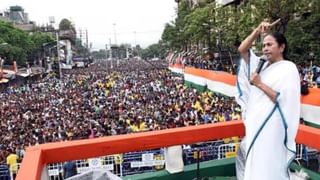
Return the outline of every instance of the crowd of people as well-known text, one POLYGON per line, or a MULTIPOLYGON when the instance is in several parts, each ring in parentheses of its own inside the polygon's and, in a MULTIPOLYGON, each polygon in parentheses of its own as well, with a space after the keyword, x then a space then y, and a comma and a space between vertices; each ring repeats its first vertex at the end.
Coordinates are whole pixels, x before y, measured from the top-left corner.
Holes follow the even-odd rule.
POLYGON ((227 52, 216 53, 214 54, 208 51, 203 53, 203 55, 198 55, 198 53, 193 51, 188 52, 190 51, 184 52, 184 51, 179 53, 175 52, 176 53, 170 53, 167 58, 168 61, 172 64, 180 64, 185 67, 186 66, 193 67, 201 69, 204 69, 218 71, 223 71, 228 72, 232 74, 236 74, 237 70, 237 62, 239 58, 239 56, 238 55, 234 56, 231 55, 231 53, 227 52))
POLYGON ((307 65, 307 66, 304 64, 299 64, 298 67, 302 83, 306 85, 307 87, 312 88, 320 88, 320 64, 307 65))
POLYGON ((25 148, 29 146, 51 142, 92 138, 106 136, 178 127, 240 119, 240 109, 232 98, 209 92, 202 93, 184 86, 182 78, 174 75, 167 69, 167 64, 160 61, 151 63, 144 61, 118 61, 111 70, 110 65, 101 61, 85 69, 74 69, 63 73, 63 79, 58 79, 50 75, 36 82, 17 87, 13 86, 9 87, 0 94, 1 144, 0 163, 6 163, 6 158, 10 152, 16 152, 18 160, 23 158, 25 148))
MULTIPOLYGON (((182 52, 180 53, 172 53, 171 56, 169 55, 168 59, 172 64, 176 63, 180 64, 184 66, 195 67, 195 68, 211 70, 218 71, 223 71, 228 72, 232 74, 237 74, 237 70, 240 57, 238 56, 233 56, 229 53, 222 53, 220 58, 219 55, 215 56, 214 54, 207 52, 202 55, 203 56, 197 55, 193 52, 182 52)), ((320 88, 320 64, 317 64, 317 62, 303 62, 297 64, 301 78, 302 84, 309 88, 320 88)))

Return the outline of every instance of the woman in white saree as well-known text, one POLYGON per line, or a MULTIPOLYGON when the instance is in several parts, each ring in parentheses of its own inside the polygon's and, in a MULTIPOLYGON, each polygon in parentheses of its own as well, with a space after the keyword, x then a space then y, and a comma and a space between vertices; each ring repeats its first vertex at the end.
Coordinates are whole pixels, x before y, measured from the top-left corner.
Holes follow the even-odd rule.
POLYGON ((300 109, 300 80, 298 71, 294 63, 286 60, 287 46, 287 42, 284 36, 280 33, 276 32, 265 35, 263 41, 263 53, 267 58, 267 62, 262 66, 262 70, 259 74, 255 72, 259 62, 259 58, 250 49, 253 42, 260 34, 267 32, 272 25, 267 22, 262 22, 241 44, 238 49, 242 58, 237 80, 237 84, 239 93, 237 100, 242 108, 246 132, 245 155, 246 162, 243 177, 246 180, 289 180, 288 165, 294 160, 296 147, 295 140, 299 123, 300 109))

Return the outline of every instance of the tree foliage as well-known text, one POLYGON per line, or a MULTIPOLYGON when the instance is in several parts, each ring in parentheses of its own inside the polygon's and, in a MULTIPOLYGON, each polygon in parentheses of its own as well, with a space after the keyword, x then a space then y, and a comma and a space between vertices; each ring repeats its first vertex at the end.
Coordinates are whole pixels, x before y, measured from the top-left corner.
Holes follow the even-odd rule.
POLYGON ((162 43, 156 43, 158 44, 153 44, 151 45, 147 48, 143 50, 142 51, 142 58, 147 59, 151 59, 155 57, 163 59, 164 58, 165 50, 165 45, 164 47, 162 43))
POLYGON ((289 53, 291 58, 295 60, 301 61, 311 59, 310 54, 313 53, 318 59, 319 61, 320 53, 320 14, 313 14, 308 17, 299 20, 293 21, 289 23, 287 35, 289 44, 289 53))
POLYGON ((69 30, 73 28, 71 21, 69 21, 69 20, 64 18, 64 19, 61 20, 59 24, 59 30, 69 30))
POLYGON ((72 22, 67 19, 62 19, 59 24, 59 38, 62 39, 66 39, 70 40, 72 44, 76 44, 76 31, 74 25, 73 26, 72 22))
MULTIPOLYGON (((316 58, 320 59, 319 38, 319 29, 320 25, 319 21, 320 7, 318 0, 310 0, 306 1, 300 0, 245 0, 238 4, 232 4, 228 6, 218 6, 215 1, 199 1, 198 6, 191 8, 188 4, 189 0, 180 0, 178 6, 176 19, 172 22, 167 24, 162 34, 162 39, 163 43, 168 45, 173 50, 190 50, 190 46, 199 46, 199 44, 204 44, 207 46, 210 41, 215 50, 218 48, 225 50, 236 52, 237 46, 245 37, 249 35, 258 24, 266 18, 271 22, 281 18, 281 22, 276 25, 272 30, 281 32, 285 34, 288 40, 289 46, 289 57, 297 61, 305 59, 311 52, 315 54, 316 58)), ((258 40, 257 47, 261 47, 258 40)))
POLYGON ((50 35, 38 32, 31 34, 29 34, 21 30, 16 28, 11 24, 6 22, 0 21, 0 45, 0 56, 5 59, 5 64, 11 64, 15 59, 19 65, 25 65, 28 60, 32 62, 39 56, 38 52, 42 49, 42 44, 53 41, 53 39, 50 35))

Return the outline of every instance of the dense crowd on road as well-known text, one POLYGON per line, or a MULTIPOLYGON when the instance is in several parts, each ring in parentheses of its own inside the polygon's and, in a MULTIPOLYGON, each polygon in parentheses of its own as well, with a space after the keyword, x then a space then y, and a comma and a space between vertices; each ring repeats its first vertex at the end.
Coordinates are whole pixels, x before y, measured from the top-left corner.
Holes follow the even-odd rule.
MULTIPOLYGON (((23 158, 26 147, 39 144, 99 137, 179 127, 241 119, 240 107, 236 104, 234 98, 227 97, 210 91, 202 92, 186 87, 181 76, 171 73, 168 69, 168 64, 163 61, 146 61, 140 60, 135 61, 121 60, 112 62, 99 61, 87 68, 64 71, 62 79, 57 79, 54 74, 49 74, 40 80, 20 86, 11 86, 0 93, 0 126, 1 130, 0 155, 0 164, 8 164, 8 157, 19 160, 23 158)), ((310 69, 299 66, 302 81, 306 81, 310 88, 314 81, 314 74, 319 73, 317 68, 310 69)), ((17 168, 10 168, 15 173, 17 168)))
POLYGON ((38 144, 71 140, 92 138, 113 135, 155 130, 178 127, 240 119, 240 109, 232 98, 209 92, 200 93, 183 85, 182 77, 172 75, 167 69, 167 65, 162 62, 130 61, 120 61, 109 68, 110 64, 99 62, 85 69, 76 69, 65 72, 61 81, 50 75, 36 82, 18 87, 11 86, 0 94, 1 148, 0 161, 5 164, 5 158, 8 152, 16 152, 19 158, 23 157, 25 147, 38 144))

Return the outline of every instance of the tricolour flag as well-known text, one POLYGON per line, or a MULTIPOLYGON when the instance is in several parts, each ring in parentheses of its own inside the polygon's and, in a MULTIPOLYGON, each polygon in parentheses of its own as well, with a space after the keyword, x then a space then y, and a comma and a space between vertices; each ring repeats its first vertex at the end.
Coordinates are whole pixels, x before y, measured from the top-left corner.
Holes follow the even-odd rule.
MULTIPOLYGON (((189 67, 184 68, 179 69, 179 72, 183 73, 185 82, 188 86, 193 87, 201 91, 208 89, 214 92, 216 92, 233 98, 236 94, 236 76, 225 72, 200 69, 189 67)), ((307 125, 315 127, 320 128, 320 88, 310 88, 308 95, 301 96, 301 116, 304 120, 307 125)), ((177 68, 172 65, 168 68, 172 71, 177 73, 177 68)))

